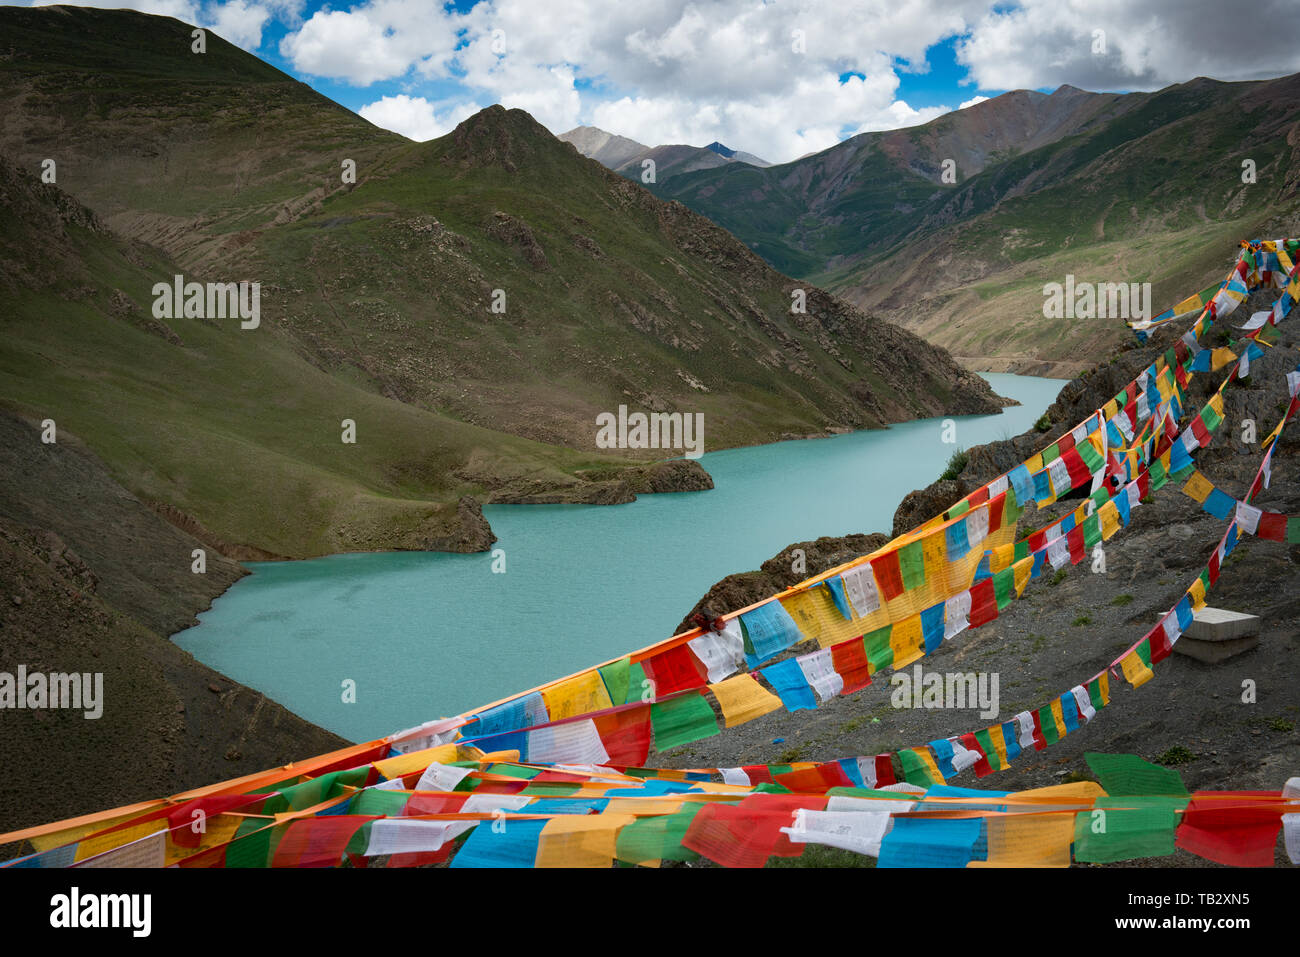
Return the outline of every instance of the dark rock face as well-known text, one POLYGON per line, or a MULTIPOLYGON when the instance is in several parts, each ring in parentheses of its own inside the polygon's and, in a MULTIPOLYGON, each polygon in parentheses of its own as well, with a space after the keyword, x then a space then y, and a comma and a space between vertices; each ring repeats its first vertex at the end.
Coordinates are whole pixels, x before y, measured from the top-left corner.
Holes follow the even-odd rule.
POLYGON ((699 612, 710 618, 732 612, 758 602, 807 578, 877 549, 889 540, 884 534, 853 534, 841 538, 823 537, 813 541, 794 543, 764 563, 760 570, 731 575, 714 584, 707 594, 692 608, 677 628, 677 634, 695 628, 692 619, 699 612))
POLYGON ((458 553, 471 553, 487 551, 498 540, 482 513, 481 504, 471 496, 462 496, 458 503, 455 521, 445 536, 431 538, 420 546, 424 550, 458 553))
POLYGON ((636 494, 710 490, 714 488, 713 479, 696 460, 676 459, 651 465, 627 469, 624 475, 632 491, 636 494))
POLYGON ((519 250, 527 262, 536 270, 543 271, 549 269, 549 263, 542 247, 538 242, 528 224, 522 219, 497 210, 484 230, 491 236, 519 250))
POLYGON ((963 481, 948 479, 935 482, 926 488, 908 493, 898 507, 893 520, 892 535, 896 537, 909 531, 945 510, 974 489, 963 481))

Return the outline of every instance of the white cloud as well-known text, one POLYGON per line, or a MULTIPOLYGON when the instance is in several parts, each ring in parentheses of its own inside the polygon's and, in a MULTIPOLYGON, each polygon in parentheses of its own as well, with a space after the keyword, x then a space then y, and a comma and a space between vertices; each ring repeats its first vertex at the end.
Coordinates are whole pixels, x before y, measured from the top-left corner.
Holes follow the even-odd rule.
POLYGON ((373 0, 348 11, 321 9, 308 18, 298 30, 286 36, 280 44, 280 51, 299 71, 315 76, 340 79, 361 87, 402 76, 415 67, 430 76, 443 76, 456 44, 459 16, 420 0, 373 0))
POLYGON ((232 43, 248 50, 256 50, 261 44, 262 29, 272 16, 269 6, 258 3, 250 3, 245 0, 231 0, 219 6, 210 5, 205 19, 217 34, 232 43))
POLYGON ((957 110, 965 109, 969 107, 988 100, 988 97, 980 95, 976 95, 976 96, 963 102, 958 106, 957 110))
POLYGON ((475 103, 463 103, 438 110, 435 105, 422 97, 411 97, 405 94, 393 96, 387 96, 364 106, 358 111, 361 116, 377 126, 400 134, 417 141, 425 141, 439 137, 451 131, 459 122, 483 108, 475 103))
POLYGON ((958 62, 967 66, 978 87, 995 89, 1052 88, 1066 83, 1090 90, 1151 90, 1204 75, 1223 80, 1259 79, 1300 71, 1300 24, 1293 0, 1255 0, 1248 4, 1231 4, 1216 0, 1146 0, 1142 4, 1112 0, 1022 0, 1016 9, 987 12, 974 26, 969 38, 958 44, 958 62))
POLYGON ((765 5, 746 0, 662 0, 633 4, 611 4, 604 0, 574 0, 541 8, 532 0, 484 0, 464 13, 422 3, 415 16, 415 0, 367 0, 346 10, 318 11, 281 43, 281 52, 302 72, 363 85, 394 79, 416 86, 421 79, 454 79, 469 96, 527 110, 555 133, 587 122, 651 144, 720 140, 777 162, 832 145, 846 132, 923 122, 944 110, 916 110, 896 99, 898 58, 922 70, 927 48, 958 31, 987 7, 983 0, 864 0, 834 5, 811 0, 765 5), (794 50, 794 32, 801 31, 803 51, 794 50), (848 72, 860 74, 842 83, 838 77, 848 72))

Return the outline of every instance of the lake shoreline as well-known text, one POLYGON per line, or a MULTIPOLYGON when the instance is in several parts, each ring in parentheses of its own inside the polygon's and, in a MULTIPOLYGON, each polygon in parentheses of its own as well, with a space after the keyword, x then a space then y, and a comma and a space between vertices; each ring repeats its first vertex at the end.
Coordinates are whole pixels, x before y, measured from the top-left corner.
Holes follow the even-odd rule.
MULTIPOLYGON (((222 607, 198 629, 169 636, 197 659, 251 687, 259 687, 308 721, 353 740, 367 740, 415 722, 404 715, 389 726, 360 716, 373 713, 375 692, 388 696, 407 679, 391 673, 391 661, 407 661, 431 678, 427 692, 450 714, 483 701, 559 676, 610 656, 616 650, 590 645, 591 638, 568 622, 587 605, 614 597, 616 614, 630 626, 618 630, 628 649, 664 640, 682 615, 714 582, 741 568, 756 567, 791 542, 870 529, 887 534, 894 506, 942 472, 952 449, 938 443, 947 419, 954 419, 970 447, 1026 428, 1066 383, 1029 377, 1007 377, 1010 402, 992 415, 935 416, 850 432, 818 434, 832 443, 790 439, 708 452, 701 464, 728 477, 728 493, 681 502, 648 494, 636 512, 534 508, 486 514, 502 539, 489 554, 510 554, 509 579, 486 575, 493 558, 454 557, 417 550, 356 550, 311 560, 327 564, 306 570, 304 558, 268 563, 269 579, 262 579, 232 607, 222 607), (526 607, 536 613, 536 598, 513 572, 543 552, 545 562, 584 563, 594 527, 624 533, 612 562, 590 564, 589 577, 611 576, 612 593, 574 590, 562 571, 544 618, 509 625, 496 618, 513 619, 526 607), (486 644, 475 647, 489 657, 509 626, 544 637, 551 645, 529 665, 495 662, 488 672, 465 661, 463 643, 448 639, 447 629, 477 608, 467 597, 488 579, 508 590, 479 596, 495 608, 486 644), (333 656, 333 674, 366 675, 367 710, 344 716, 319 675, 264 677, 300 667, 285 656, 294 648, 312 648, 333 656), (834 499, 842 493, 819 491, 822 474, 841 477, 848 461, 856 484, 883 469, 889 480, 867 479, 873 518, 853 509, 829 523, 820 499, 834 499), (373 599, 405 575, 408 588, 442 593, 442 605, 419 605, 403 610, 403 618, 387 620, 390 605, 412 601, 397 594, 377 606, 373 599), (382 631, 390 671, 381 671, 382 654, 364 662, 341 652, 342 634, 382 631), (680 528, 671 548, 693 558, 668 573, 673 583, 655 583, 663 574, 663 521, 680 528), (773 503, 762 491, 774 485, 788 492, 802 487, 823 511, 810 514, 795 498, 773 503), (754 514, 767 540, 732 541, 743 528, 717 524, 723 518, 747 521, 741 514, 754 514), (477 670, 476 683, 450 693, 436 684, 459 667, 477 670), (692 541, 702 528, 728 529, 722 555, 711 546, 700 552, 692 541), (647 570, 651 580, 629 606, 619 597, 629 578, 647 570), (627 527, 650 520, 650 541, 627 537, 627 527), (412 621, 435 637, 409 645, 412 621), (376 576, 385 567, 395 570, 391 582, 376 576), (1004 427, 1004 414, 1026 403, 1004 427), (894 478, 893 459, 908 463, 894 478), (277 594, 271 607, 258 594, 277 594), (920 441, 918 454, 901 451, 920 441), (785 446, 777 455, 753 455, 785 446), (642 595, 658 587, 653 603, 642 595), (761 495, 749 498, 751 484, 761 495)), ((305 665, 311 673, 329 670, 323 661, 305 665)))
MULTIPOLYGON (((436 552, 463 553, 452 549, 383 548, 358 549, 303 556, 278 556, 249 545, 230 545, 219 542, 196 521, 178 509, 161 503, 150 503, 154 510, 173 524, 203 540, 212 542, 215 549, 239 565, 244 572, 207 600, 205 604, 192 610, 195 617, 212 609, 213 602, 224 595, 239 581, 253 572, 247 568, 248 564, 292 562, 298 563, 340 556, 432 551, 436 552)), ((483 507, 510 505, 621 505, 634 503, 640 495, 653 495, 712 490, 712 478, 703 467, 699 467, 711 484, 701 488, 639 489, 629 498, 609 501, 568 499, 555 501, 495 499, 488 495, 483 502, 470 495, 479 507, 479 516, 483 507)), ((831 439, 845 435, 886 431, 895 426, 937 417, 929 415, 923 419, 905 419, 863 429, 831 428, 818 432, 799 435, 788 433, 772 441, 740 444, 712 449, 710 453, 769 447, 783 443, 831 439)), ((628 466, 627 469, 651 469, 677 462, 692 461, 677 456, 628 466)), ((1002 410, 1023 405, 1018 399, 1001 395, 994 391, 994 396, 1002 405, 1002 410)), ((488 531, 493 541, 474 551, 488 552, 497 539, 489 521, 484 518, 488 531)), ((186 625, 166 636, 170 641, 190 627, 186 625)), ((981 413, 961 413, 949 417, 961 418, 981 413)))

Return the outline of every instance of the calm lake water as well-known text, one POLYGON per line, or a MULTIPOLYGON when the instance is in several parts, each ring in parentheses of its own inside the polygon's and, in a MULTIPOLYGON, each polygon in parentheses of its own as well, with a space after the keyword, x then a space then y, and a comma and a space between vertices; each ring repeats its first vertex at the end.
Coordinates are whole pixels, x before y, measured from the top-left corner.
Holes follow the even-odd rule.
MULTIPOLYGON (((620 506, 490 506, 483 509, 505 553, 505 573, 493 573, 493 556, 410 552, 347 554, 299 562, 247 563, 251 571, 174 641, 206 664, 266 694, 305 718, 352 740, 367 740, 441 716, 449 716, 665 639, 716 580, 754 568, 793 542, 860 532, 890 531, 894 509, 904 495, 935 480, 955 448, 941 441, 942 419, 928 419, 874 431, 709 453, 700 460, 717 485, 711 491, 644 496, 620 506), (342 702, 345 678, 356 682, 356 703, 342 702)), ((995 392, 1022 402, 998 415, 957 418, 957 446, 967 447, 1018 434, 1038 420, 1065 381, 989 373, 995 392)))

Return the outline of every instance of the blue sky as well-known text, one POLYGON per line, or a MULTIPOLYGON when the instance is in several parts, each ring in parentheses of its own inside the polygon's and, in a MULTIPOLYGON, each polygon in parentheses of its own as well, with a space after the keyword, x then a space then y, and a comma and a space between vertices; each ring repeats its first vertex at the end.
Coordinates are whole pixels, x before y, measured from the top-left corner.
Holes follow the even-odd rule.
POLYGON ((460 0, 175 0, 63 0, 104 7, 130 7, 207 27, 376 123, 419 140, 443 135, 468 115, 494 103, 525 109, 555 133, 588 124, 650 144, 720 142, 779 163, 824 148, 858 132, 914 125, 1013 88, 1052 90, 1063 84, 1108 91, 1155 89, 1203 74, 1230 81, 1300 73, 1300 21, 1288 0, 1254 0, 1248 8, 1215 0, 1021 0, 998 3, 979 0, 460 0))

